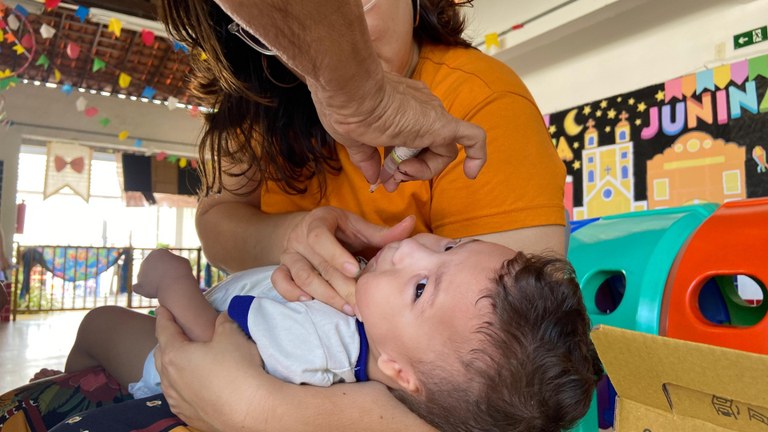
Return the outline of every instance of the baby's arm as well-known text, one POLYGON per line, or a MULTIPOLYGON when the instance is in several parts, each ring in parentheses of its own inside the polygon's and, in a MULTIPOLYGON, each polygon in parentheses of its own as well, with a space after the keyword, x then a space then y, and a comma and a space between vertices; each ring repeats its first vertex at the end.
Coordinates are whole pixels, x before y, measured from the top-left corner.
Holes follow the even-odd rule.
POLYGON ((146 297, 158 299, 161 304, 172 312, 179 324, 190 339, 201 342, 209 341, 212 336, 215 323, 218 314, 205 298, 199 288, 198 283, 192 272, 189 261, 164 249, 159 249, 150 253, 143 261, 138 274, 138 283, 133 286, 134 291, 146 297))

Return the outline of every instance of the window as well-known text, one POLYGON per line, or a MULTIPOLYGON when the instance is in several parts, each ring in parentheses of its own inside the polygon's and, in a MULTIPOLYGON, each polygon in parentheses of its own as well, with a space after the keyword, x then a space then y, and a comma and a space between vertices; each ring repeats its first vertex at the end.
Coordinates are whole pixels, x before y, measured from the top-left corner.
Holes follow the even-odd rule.
POLYGON ((587 176, 587 181, 590 185, 591 184, 595 182, 595 174, 593 170, 589 170, 587 176))
POLYGON ((669 200, 669 179, 658 179, 654 180, 653 184, 653 188, 654 198, 657 200, 669 200))
POLYGON ((606 201, 610 201, 614 195, 614 190, 610 187, 606 187, 602 192, 602 198, 606 201))
POLYGON ((621 178, 622 180, 626 180, 629 179, 629 168, 627 165, 623 165, 622 167, 621 165, 621 178))
POLYGON ((13 239, 23 245, 125 246, 148 247, 153 248, 161 244, 177 247, 199 248, 199 241, 194 229, 194 209, 176 208, 159 206, 137 207, 127 207, 123 200, 114 154, 95 152, 91 165, 90 201, 86 202, 67 188, 43 200, 43 194, 47 156, 45 147, 24 145, 19 155, 19 175, 17 185, 17 202, 24 200, 27 205, 24 234, 16 234, 13 239))
POLYGON ((732 170, 723 172, 723 181, 724 193, 729 195, 732 194, 741 194, 741 174, 739 170, 732 170))

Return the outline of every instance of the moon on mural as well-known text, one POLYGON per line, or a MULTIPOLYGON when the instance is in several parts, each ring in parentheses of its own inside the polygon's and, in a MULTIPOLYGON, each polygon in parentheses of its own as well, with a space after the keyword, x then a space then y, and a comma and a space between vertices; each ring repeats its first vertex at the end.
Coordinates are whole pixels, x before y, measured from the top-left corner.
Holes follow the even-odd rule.
POLYGON ((572 109, 574 110, 569 111, 565 118, 563 123, 565 131, 569 136, 575 136, 581 132, 583 128, 583 125, 576 124, 575 117, 577 113, 577 109, 572 109))

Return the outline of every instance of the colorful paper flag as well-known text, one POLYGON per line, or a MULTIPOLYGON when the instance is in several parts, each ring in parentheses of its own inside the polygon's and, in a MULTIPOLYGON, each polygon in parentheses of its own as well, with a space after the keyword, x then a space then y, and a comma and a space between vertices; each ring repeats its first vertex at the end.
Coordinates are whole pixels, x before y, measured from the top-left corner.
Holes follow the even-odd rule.
POLYGON ((126 130, 122 130, 118 135, 118 139, 121 141, 123 141, 127 139, 129 134, 130 133, 126 130))
POLYGON ((81 96, 77 99, 76 104, 76 108, 78 112, 82 112, 86 110, 87 104, 87 100, 82 96, 81 96))
POLYGON ((208 58, 205 52, 200 50, 199 55, 200 60, 204 61, 208 58))
POLYGON ((100 119, 99 122, 102 126, 103 127, 107 127, 111 122, 110 118, 104 117, 100 119))
POLYGON ((31 33, 27 33, 22 37, 21 41, 21 45, 27 50, 29 50, 33 48, 34 44, 34 38, 32 34, 31 33))
POLYGON ((141 148, 143 145, 143 140, 137 138, 134 142, 134 147, 141 148))
POLYGON ((161 161, 165 160, 167 156, 168 155, 164 152, 162 151, 158 153, 157 153, 155 157, 156 157, 156 160, 161 161))
POLYGON ((71 41, 67 43, 66 52, 68 57, 73 60, 78 58, 80 54, 80 47, 79 45, 71 41))
POLYGON ((54 83, 56 83, 60 82, 61 78, 61 74, 59 70, 55 68, 54 69, 54 83))
POLYGON ((184 168, 187 166, 188 162, 187 158, 183 157, 181 159, 180 157, 179 164, 180 168, 184 168))
POLYGON ((197 169, 198 164, 197 160, 193 159, 191 160, 190 161, 190 165, 192 169, 197 169))
POLYGON ((112 32, 113 33, 118 37, 120 37, 123 23, 119 19, 115 18, 110 18, 108 26, 108 31, 112 32))
POLYGON ((45 70, 47 70, 50 64, 50 61, 45 54, 41 54, 35 65, 38 66, 38 65, 42 65, 45 70))
POLYGON ((26 18, 29 16, 29 12, 25 7, 20 4, 17 4, 14 9, 18 14, 25 18, 26 18))
POLYGON ((16 55, 20 55, 22 54, 26 51, 22 45, 18 44, 16 44, 13 48, 13 50, 18 54, 16 55))
POLYGON ((167 100, 168 106, 168 110, 171 111, 175 110, 179 101, 178 99, 172 96, 169 96, 167 100))
POLYGON ((189 50, 186 46, 179 42, 174 40, 173 43, 173 47, 174 51, 178 51, 180 50, 186 54, 189 54, 189 50))
POLYGON ((141 39, 143 43, 147 46, 151 46, 154 44, 155 40, 155 36, 154 32, 151 31, 146 29, 142 29, 144 30, 141 30, 141 39))
POLYGON ((45 9, 49 11, 55 9, 61 2, 61 0, 45 0, 45 9))
POLYGON ((90 8, 83 6, 78 6, 78 7, 74 15, 79 18, 82 24, 88 17, 90 13, 90 8))
POLYGON ((94 57, 93 62, 92 68, 92 72, 96 72, 100 70, 105 68, 106 64, 105 62, 97 57, 94 57))
POLYGON ((97 115, 98 113, 98 109, 95 107, 89 107, 85 109, 84 113, 88 118, 93 117, 97 115))
POLYGON ((18 30, 20 23, 17 17, 13 14, 12 14, 8 16, 7 20, 7 24, 9 28, 14 31, 18 30))
POLYGON ((485 35, 485 49, 488 50, 495 45, 496 49, 500 47, 499 37, 498 33, 490 33, 485 35))
POLYGON ((53 37, 56 32, 54 28, 47 24, 43 23, 39 31, 43 38, 45 39, 49 39, 53 37))
POLYGON ((118 79, 118 83, 121 88, 126 88, 130 85, 132 78, 130 75, 123 73, 125 72, 120 72, 118 79))
POLYGON ((9 32, 4 35, 4 37, 7 43, 12 43, 16 42, 16 40, 15 36, 11 33, 9 32))
POLYGON ((15 87, 19 80, 17 76, 11 76, 11 77, 0 79, 0 90, 6 90, 6 89, 15 87))
POLYGON ((149 86, 146 86, 142 92, 140 97, 145 98, 152 99, 156 93, 155 89, 149 86))
POLYGON ((67 95, 71 95, 74 90, 73 86, 70 84, 65 84, 61 87, 61 91, 67 95))

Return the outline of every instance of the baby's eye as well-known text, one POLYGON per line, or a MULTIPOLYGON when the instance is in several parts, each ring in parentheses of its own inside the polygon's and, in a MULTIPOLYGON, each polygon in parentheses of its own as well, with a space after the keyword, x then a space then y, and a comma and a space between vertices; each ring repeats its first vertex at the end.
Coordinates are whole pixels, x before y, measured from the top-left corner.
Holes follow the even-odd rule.
POLYGON ((428 278, 423 278, 416 284, 415 291, 415 300, 417 300, 421 297, 428 282, 428 278))
POLYGON ((444 248, 444 252, 445 250, 446 252, 456 247, 461 240, 457 240, 447 244, 444 248))

